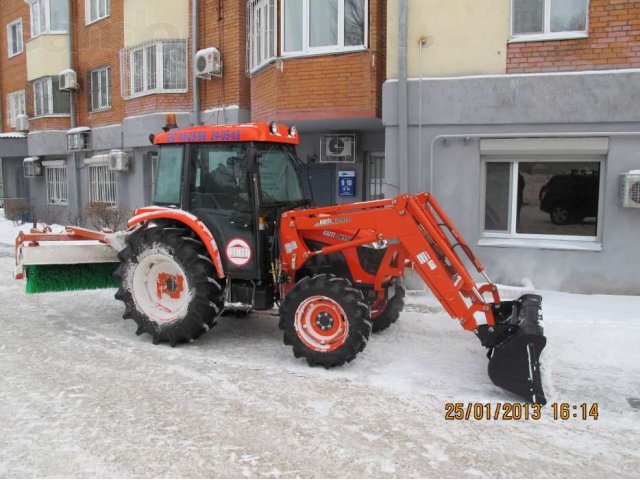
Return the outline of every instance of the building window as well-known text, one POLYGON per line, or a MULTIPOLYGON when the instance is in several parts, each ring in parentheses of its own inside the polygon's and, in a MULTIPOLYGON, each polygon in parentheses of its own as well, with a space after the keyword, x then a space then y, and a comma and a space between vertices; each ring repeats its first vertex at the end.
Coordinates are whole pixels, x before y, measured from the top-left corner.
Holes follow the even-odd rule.
POLYGON ((26 107, 25 92, 23 89, 22 91, 14 92, 7 96, 7 119, 8 123, 11 128, 16 128, 16 121, 18 115, 24 115, 26 112, 26 107))
POLYGON ((66 169, 66 164, 62 161, 54 165, 49 165, 45 166, 45 170, 47 190, 47 202, 51 205, 68 205, 68 191, 66 169))
POLYGON ((87 25, 94 22, 107 17, 110 15, 110 0, 85 0, 85 22, 87 25))
POLYGON ((117 175, 115 171, 109 170, 108 164, 96 164, 89 166, 89 175, 90 199, 92 203, 102 203, 114 205, 117 203, 117 175))
POLYGON ((42 34, 51 33, 67 33, 68 27, 68 0, 28 0, 31 12, 31 36, 32 38, 42 34))
POLYGON ((188 79, 187 40, 167 40, 138 46, 121 51, 122 94, 125 99, 145 95, 157 93, 185 93, 188 89, 188 79))
POLYGON ((367 46, 368 24, 368 2, 364 0, 283 0, 282 23, 282 55, 301 55, 319 53, 330 53, 362 49, 367 46))
POLYGON ((248 30, 247 53, 248 71, 251 72, 255 71, 266 65, 276 57, 276 29, 277 21, 275 0, 249 0, 247 4, 247 16, 249 23, 248 30))
POLYGON ((70 112, 70 96, 68 92, 61 92, 59 89, 58 77, 44 77, 33 82, 34 116, 37 117, 51 115, 68 115, 70 112))
POLYGON ((7 25, 7 36, 8 56, 11 57, 15 56, 23 52, 23 36, 22 21, 23 20, 19 19, 7 25))
POLYGON ((89 77, 90 107, 91 111, 97 111, 109 108, 111 107, 111 94, 110 71, 110 67, 105 67, 94 70, 89 73, 89 77))
POLYGON ((499 160, 488 159, 485 163, 484 216, 484 237, 537 239, 596 240, 601 214, 599 207, 602 187, 601 176, 603 157, 594 156, 569 160, 565 157, 535 159, 499 160))
POLYGON ((572 38, 586 36, 587 30, 589 0, 512 0, 512 36, 516 39, 528 40, 572 38))

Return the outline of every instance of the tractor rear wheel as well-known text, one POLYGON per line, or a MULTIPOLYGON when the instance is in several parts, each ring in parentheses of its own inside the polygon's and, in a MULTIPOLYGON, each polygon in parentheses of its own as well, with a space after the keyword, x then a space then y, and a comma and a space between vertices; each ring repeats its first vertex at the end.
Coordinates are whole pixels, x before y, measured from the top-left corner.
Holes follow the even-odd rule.
POLYGON ((371 308, 371 314, 372 332, 375 333, 385 330, 397 321, 405 305, 405 280, 401 277, 394 280, 393 285, 386 289, 385 297, 378 306, 374 304, 371 308))
POLYGON ((203 245, 188 229, 180 228, 150 227, 132 234, 127 240, 127 247, 118 254, 121 264, 113 274, 121 286, 114 297, 126 304, 123 318, 134 320, 138 326, 136 334, 149 333, 153 338, 153 343, 169 342, 173 346, 196 339, 215 325, 215 320, 224 303, 222 286, 215 274, 214 266, 203 245))
POLYGON ((280 329, 284 331, 284 344, 292 346, 295 358, 304 357, 311 366, 319 365, 329 368, 342 365, 353 360, 365 347, 371 331, 370 312, 360 291, 352 287, 348 280, 327 273, 301 279, 285 297, 280 306, 280 329))

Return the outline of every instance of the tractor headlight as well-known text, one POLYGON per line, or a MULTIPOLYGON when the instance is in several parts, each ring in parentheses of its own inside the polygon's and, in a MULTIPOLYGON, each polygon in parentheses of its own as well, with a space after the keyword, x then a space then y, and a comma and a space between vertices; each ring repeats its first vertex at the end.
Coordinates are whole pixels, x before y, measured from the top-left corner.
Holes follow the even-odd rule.
POLYGON ((273 121, 270 124, 270 131, 272 135, 277 135, 279 134, 277 122, 273 121))
POLYGON ((297 127, 294 125, 289 128, 289 135, 290 137, 294 137, 296 136, 298 132, 297 131, 297 127))

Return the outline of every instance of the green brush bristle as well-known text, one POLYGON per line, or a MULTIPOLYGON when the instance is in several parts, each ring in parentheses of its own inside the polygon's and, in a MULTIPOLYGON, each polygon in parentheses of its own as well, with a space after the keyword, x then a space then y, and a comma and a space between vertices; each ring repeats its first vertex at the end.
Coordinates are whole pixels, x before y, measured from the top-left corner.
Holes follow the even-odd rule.
POLYGON ((27 278, 26 287, 26 293, 31 294, 39 293, 114 288, 118 286, 112 275, 119 263, 105 263, 103 264, 46 265, 26 266, 26 273, 27 278))

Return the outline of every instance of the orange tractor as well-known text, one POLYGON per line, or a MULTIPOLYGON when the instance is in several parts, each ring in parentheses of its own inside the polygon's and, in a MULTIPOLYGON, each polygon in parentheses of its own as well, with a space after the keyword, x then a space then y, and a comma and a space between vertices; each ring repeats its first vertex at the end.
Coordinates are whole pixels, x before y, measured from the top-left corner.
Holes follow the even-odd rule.
POLYGON ((279 307, 279 326, 296 357, 304 357, 310 365, 339 366, 354 359, 365 347, 372 331, 381 331, 396 322, 404 306, 405 286, 402 278, 406 268, 413 268, 447 311, 466 330, 474 333, 488 350, 490 379, 497 385, 535 403, 545 404, 538 361, 546 342, 541 325, 541 297, 528 294, 514 301, 501 301, 497 288, 484 273, 484 268, 434 198, 427 193, 401 195, 396 198, 314 209, 303 195, 301 165, 294 151, 299 139, 296 129, 273 123, 230 126, 205 126, 165 132, 151 137, 159 149, 154 206, 138 209, 124 232, 96 232, 68 226, 63 234, 35 231, 16 238, 16 277, 36 277, 44 266, 118 263, 113 273, 118 287, 115 297, 125 304, 124 318, 136 321, 138 334, 149 333, 155 343, 168 342, 173 345, 194 340, 212 328, 220 315, 279 307), (482 275, 484 283, 478 285, 464 263, 482 275))

